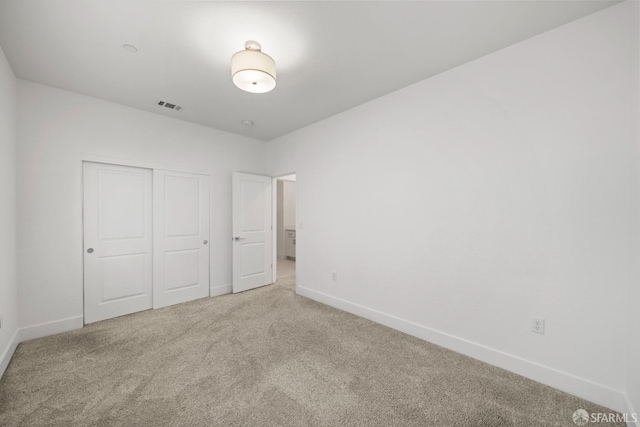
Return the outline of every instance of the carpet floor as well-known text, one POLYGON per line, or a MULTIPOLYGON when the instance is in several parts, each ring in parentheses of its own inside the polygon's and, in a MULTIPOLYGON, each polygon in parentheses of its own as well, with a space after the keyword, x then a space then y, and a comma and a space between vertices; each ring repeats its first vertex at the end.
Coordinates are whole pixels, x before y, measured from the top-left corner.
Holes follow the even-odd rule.
POLYGON ((82 329, 20 344, 0 384, 0 426, 261 426, 575 426, 571 416, 579 407, 591 412, 613 412, 599 406, 484 363, 295 294, 295 277, 286 277, 274 285, 238 294, 204 299, 91 324, 82 329))

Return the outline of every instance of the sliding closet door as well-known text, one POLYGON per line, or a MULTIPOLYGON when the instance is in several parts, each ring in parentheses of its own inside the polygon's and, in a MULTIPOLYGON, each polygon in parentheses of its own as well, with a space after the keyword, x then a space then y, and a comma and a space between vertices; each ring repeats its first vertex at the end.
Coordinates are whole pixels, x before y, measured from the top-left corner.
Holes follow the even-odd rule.
POLYGON ((153 279, 154 283, 153 306, 157 308, 209 296, 209 176, 161 170, 153 170, 154 192, 154 268, 153 279))
POLYGON ((148 169, 84 162, 83 169, 84 257, 84 302, 85 324, 152 308, 152 171, 148 169))

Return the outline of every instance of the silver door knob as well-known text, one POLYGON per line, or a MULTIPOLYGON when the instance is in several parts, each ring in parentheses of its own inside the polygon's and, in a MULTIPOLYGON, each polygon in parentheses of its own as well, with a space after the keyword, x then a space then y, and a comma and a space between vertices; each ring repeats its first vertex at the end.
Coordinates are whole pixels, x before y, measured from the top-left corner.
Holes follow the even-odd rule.
POLYGON ((203 243, 204 244, 206 245, 208 242, 207 240, 204 240, 203 243))
POLYGON ((88 253, 90 254, 94 252, 94 249, 92 248, 88 248, 87 250, 87 254, 88 253))

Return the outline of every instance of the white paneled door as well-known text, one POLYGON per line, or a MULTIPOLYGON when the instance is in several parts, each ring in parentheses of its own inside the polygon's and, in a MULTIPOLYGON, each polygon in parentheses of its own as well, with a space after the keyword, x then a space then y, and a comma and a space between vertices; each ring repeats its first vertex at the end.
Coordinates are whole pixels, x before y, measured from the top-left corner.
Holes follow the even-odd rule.
POLYGON ((209 276, 209 176, 154 169, 153 174, 154 232, 153 307, 157 308, 209 296, 210 291, 209 276))
POLYGON ((232 184, 233 236, 233 292, 235 293, 262 286, 272 283, 272 178, 263 176, 240 173, 234 173, 232 184))
POLYGON ((86 162, 83 164, 84 194, 83 212, 84 216, 84 300, 85 324, 152 308, 152 170, 146 169, 86 162))

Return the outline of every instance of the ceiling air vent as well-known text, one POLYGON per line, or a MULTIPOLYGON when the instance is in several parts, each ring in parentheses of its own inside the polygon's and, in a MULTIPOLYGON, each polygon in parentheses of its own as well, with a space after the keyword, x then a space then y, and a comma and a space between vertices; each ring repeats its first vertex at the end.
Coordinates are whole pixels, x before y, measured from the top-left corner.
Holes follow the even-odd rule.
POLYGON ((158 100, 157 102, 156 100, 156 105, 165 107, 172 110, 179 111, 183 109, 183 107, 169 102, 158 100))

